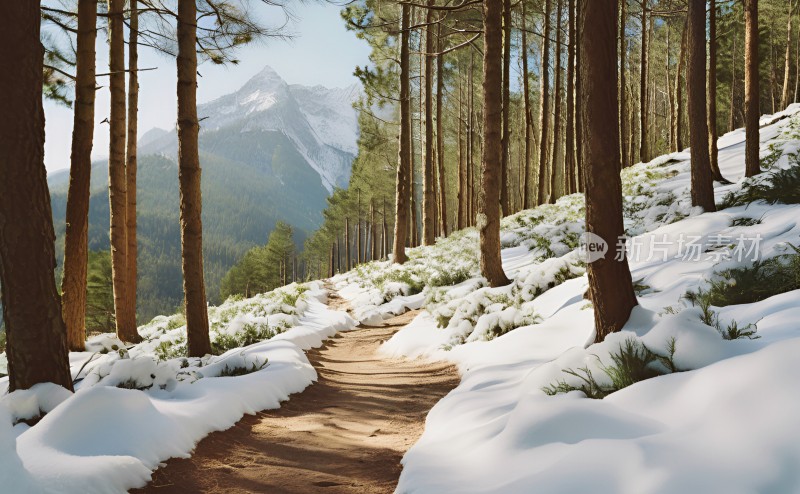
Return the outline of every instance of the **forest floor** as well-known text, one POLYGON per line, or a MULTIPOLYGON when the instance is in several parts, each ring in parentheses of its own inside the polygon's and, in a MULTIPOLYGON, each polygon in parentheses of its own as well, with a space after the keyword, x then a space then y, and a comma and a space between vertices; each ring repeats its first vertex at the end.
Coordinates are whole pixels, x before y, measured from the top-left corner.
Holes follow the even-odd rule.
MULTIPOLYGON (((455 367, 449 364, 380 357, 377 353, 378 346, 415 318, 417 310, 386 320, 384 326, 360 326, 352 331, 340 332, 321 347, 308 352, 307 356, 318 372, 318 381, 301 393, 294 395, 278 409, 246 416, 230 429, 210 434, 198 444, 191 458, 170 460, 153 474, 153 480, 146 488, 131 492, 152 493, 218 492, 235 493, 255 492, 286 493, 324 492, 329 493, 389 493, 394 491, 401 470, 400 459, 422 434, 427 413, 442 397, 459 384, 459 376, 455 367)), ((330 308, 345 310, 348 304, 333 293, 330 300, 330 308)))

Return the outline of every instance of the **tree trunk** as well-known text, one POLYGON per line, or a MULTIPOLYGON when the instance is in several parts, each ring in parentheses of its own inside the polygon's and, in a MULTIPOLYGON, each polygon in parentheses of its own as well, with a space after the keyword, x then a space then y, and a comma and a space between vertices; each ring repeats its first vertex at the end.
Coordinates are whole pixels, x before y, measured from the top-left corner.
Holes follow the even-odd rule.
POLYGON ((409 62, 409 4, 402 4, 400 43, 400 124, 398 162, 396 181, 396 204, 393 255, 393 262, 401 264, 407 260, 405 249, 408 230, 409 195, 410 171, 410 129, 409 62))
POLYGON ((446 237, 448 234, 446 182, 444 162, 444 143, 442 113, 444 99, 443 95, 444 85, 444 58, 441 53, 443 49, 443 45, 441 41, 441 25, 438 26, 437 33, 437 45, 439 52, 436 62, 437 67, 436 84, 436 134, 439 189, 439 205, 440 235, 446 237))
POLYGON ((464 120, 465 118, 463 108, 463 83, 461 71, 459 65, 459 100, 457 133, 458 153, 458 163, 457 214, 457 229, 460 230, 464 229, 466 225, 466 196, 467 192, 466 173, 466 165, 464 159, 465 152, 463 134, 464 120))
POLYGON ((708 122, 710 166, 713 179, 723 183, 728 181, 722 176, 718 161, 718 148, 716 91, 717 73, 716 13, 716 0, 710 0, 709 21, 709 50, 708 73, 707 89, 708 103, 708 122))
POLYGON ((335 274, 335 243, 331 242, 330 246, 328 274, 329 277, 333 277, 335 274))
MULTIPOLYGON (((627 142, 629 138, 626 126, 627 107, 626 92, 626 68, 627 50, 626 33, 627 11, 627 0, 621 0, 619 31, 619 103, 620 107, 619 114, 619 119, 621 151, 621 158, 622 168, 630 164, 626 155, 627 147, 627 142)), ((574 0, 569 1, 574 2, 574 0)))
MULTIPOLYGON (((434 154, 433 150, 434 142, 434 116, 432 104, 433 100, 433 58, 430 54, 434 52, 435 48, 432 24, 434 20, 434 13, 433 9, 428 9, 426 17, 425 40, 424 71, 424 138, 423 179, 423 196, 422 221, 423 225, 422 240, 423 245, 432 245, 435 241, 435 218, 436 202, 435 197, 434 154)), ((428 0, 428 5, 433 5, 433 0, 428 0)))
POLYGON ((356 235, 356 247, 355 266, 361 263, 363 259, 362 256, 362 231, 361 208, 361 191, 362 190, 358 189, 357 194, 358 197, 357 202, 357 212, 356 235))
POLYGON ((512 4, 511 0, 503 0, 502 22, 503 36, 502 60, 503 58, 502 74, 502 144, 500 192, 501 215, 506 215, 510 214, 508 173, 509 163, 510 132, 510 66, 511 58, 512 4))
POLYGON ((130 309, 128 289, 127 232, 127 177, 125 166, 126 122, 124 32, 124 0, 108 0, 109 32, 110 112, 109 181, 110 229, 110 241, 112 256, 112 274, 117 337, 126 342, 137 342, 141 340, 136 327, 135 314, 130 309))
POLYGON ((544 35, 542 53, 542 67, 540 75, 541 80, 540 99, 540 137, 537 206, 547 202, 547 187, 549 152, 548 154, 549 142, 549 70, 550 42, 551 30, 550 15, 552 7, 551 0, 545 0, 544 31, 544 35))
POLYGON ((731 69, 732 73, 731 80, 730 105, 729 112, 729 120, 728 131, 730 132, 736 129, 735 124, 735 98, 736 76, 736 66, 738 62, 736 54, 736 46, 737 36, 735 31, 733 34, 731 62, 731 69))
POLYGON ((468 88, 469 96, 468 115, 469 121, 467 131, 468 138, 467 153, 467 175, 468 209, 467 226, 474 226, 475 222, 474 191, 475 187, 474 174, 474 160, 475 120, 474 81, 474 52, 471 52, 470 67, 468 77, 468 88))
POLYGON ((641 42, 640 65, 640 120, 639 133, 640 141, 639 158, 641 162, 645 162, 649 161, 648 137, 648 87, 647 83, 648 79, 648 60, 649 46, 647 20, 647 14, 648 0, 642 0, 640 4, 641 8, 641 42))
POLYGON ((62 286, 62 312, 67 331, 67 345, 71 351, 84 351, 86 338, 85 323, 88 251, 88 217, 90 194, 91 155, 93 142, 96 84, 95 80, 97 0, 79 0, 78 5, 78 14, 74 116, 69 186, 66 210, 65 247, 62 286))
POLYGON ((575 88, 574 84, 575 74, 575 43, 576 31, 575 0, 568 0, 568 34, 569 38, 568 47, 567 88, 567 103, 566 116, 567 120, 566 131, 566 143, 565 166, 567 182, 567 193, 570 194, 577 192, 575 177, 575 107, 575 88))
POLYGON ((530 101, 529 73, 528 66, 528 50, 526 20, 526 2, 522 2, 522 19, 521 34, 522 38, 521 43, 523 74, 523 95, 525 118, 525 148, 524 167, 522 185, 522 206, 524 210, 531 207, 529 189, 532 133, 532 117, 530 101))
POLYGON ((627 321, 633 307, 637 304, 627 259, 617 260, 613 247, 624 233, 623 225, 620 168, 620 141, 618 121, 617 84, 617 50, 616 43, 618 2, 614 0, 593 0, 580 2, 579 30, 582 34, 581 47, 580 76, 584 92, 581 96, 580 122, 585 138, 581 143, 586 161, 586 231, 606 241, 608 249, 604 256, 587 265, 590 296, 594 307, 595 327, 595 342, 601 342, 609 334, 620 330, 627 321))
POLYGON ((746 138, 745 160, 746 176, 751 177, 760 173, 759 150, 759 119, 760 115, 759 100, 759 60, 758 47, 759 43, 758 22, 758 0, 745 0, 745 115, 746 138))
POLYGON ((676 71, 676 75, 674 91, 675 111, 672 118, 672 133, 674 136, 674 143, 672 151, 677 152, 684 150, 684 144, 682 140, 683 128, 682 130, 683 116, 683 96, 682 92, 684 83, 682 81, 685 71, 685 61, 687 46, 688 27, 685 23, 683 31, 680 51, 678 65, 676 71))
POLYGON ((510 283, 503 270, 501 258, 500 233, 500 169, 502 158, 502 110, 502 5, 498 2, 484 2, 483 11, 484 24, 483 89, 483 130, 482 185, 479 195, 478 227, 480 234, 480 245, 481 251, 480 262, 481 272, 492 287, 504 286, 510 283))
POLYGON ((55 237, 44 163, 44 115, 42 103, 43 63, 43 49, 40 39, 40 2, 2 2, 0 9, 0 56, 5 66, 0 75, 0 92, 3 96, 3 117, 0 121, 0 279, 7 345, 9 391, 28 388, 41 382, 53 382, 72 391, 72 381, 69 369, 65 327, 54 277, 55 257, 55 237))
POLYGON ((138 277, 137 212, 137 152, 138 130, 138 97, 139 93, 138 76, 138 0, 131 0, 129 18, 129 54, 128 109, 126 151, 126 195, 127 199, 126 210, 127 264, 127 299, 128 309, 132 314, 135 322, 136 314, 138 277))
POLYGON ((198 139, 199 125, 197 115, 196 94, 197 88, 196 19, 196 2, 179 2, 178 9, 177 35, 178 41, 177 74, 179 183, 180 187, 180 212, 183 283, 187 326, 188 356, 200 357, 211 352, 203 266, 201 172, 199 160, 198 139))
POLYGON ((708 146, 709 140, 706 99, 706 29, 705 2, 689 2, 688 13, 688 33, 689 59, 687 67, 687 91, 691 153, 691 187, 692 205, 701 207, 707 212, 715 211, 714 195, 708 146))
POLYGON ((580 124, 579 117, 582 111, 583 99, 583 84, 580 75, 581 71, 582 47, 582 43, 583 35, 579 28, 580 26, 579 22, 580 3, 577 4, 576 11, 576 37, 575 46, 576 54, 575 58, 576 64, 576 76, 575 83, 576 103, 575 114, 576 122, 575 133, 576 147, 577 187, 579 192, 584 191, 586 187, 584 158, 582 140, 583 142, 583 130, 580 124))
POLYGON ((345 216, 344 231, 345 257, 345 267, 346 271, 350 271, 352 269, 351 258, 352 260, 351 248, 351 244, 349 232, 350 228, 349 223, 349 218, 345 216))
POLYGON ((375 209, 374 201, 374 197, 370 197, 370 261, 375 261, 378 257, 378 250, 376 230, 375 209))
POLYGON ((561 25, 562 13, 562 0, 557 0, 555 29, 556 31, 556 42, 554 51, 555 63, 555 79, 554 88, 555 92, 554 105, 553 146, 553 154, 552 163, 550 169, 550 193, 549 202, 554 204, 560 195, 561 189, 561 185, 558 180, 561 176, 561 153, 562 149, 561 140, 561 130, 562 120, 561 116, 562 98, 562 59, 561 55, 562 33, 561 25))
POLYGON ((789 4, 787 26, 787 32, 784 69, 784 78, 783 82, 781 104, 780 108, 785 109, 789 103, 789 82, 791 63, 792 25, 792 20, 795 8, 793 0, 789 0, 789 4))

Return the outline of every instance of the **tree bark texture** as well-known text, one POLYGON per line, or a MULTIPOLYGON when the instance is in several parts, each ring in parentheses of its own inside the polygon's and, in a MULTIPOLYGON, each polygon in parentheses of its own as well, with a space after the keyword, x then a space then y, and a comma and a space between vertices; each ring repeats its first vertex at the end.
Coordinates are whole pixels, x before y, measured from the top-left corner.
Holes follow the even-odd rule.
POLYGON ((481 171, 482 178, 479 196, 479 209, 477 222, 480 235, 480 245, 481 255, 480 262, 481 272, 492 287, 504 286, 510 283, 503 270, 501 258, 500 233, 500 170, 502 158, 502 42, 502 5, 500 1, 486 1, 483 7, 484 38, 483 125, 483 153, 481 171))
POLYGON ((75 93, 70 166, 70 177, 66 210, 65 247, 62 285, 62 312, 67 331, 67 346, 72 351, 85 351, 86 332, 85 327, 88 250, 88 218, 90 195, 91 159, 93 140, 95 107, 96 39, 97 0, 79 0, 78 9, 75 93))
POLYGON ((199 123, 197 115, 196 93, 197 89, 196 18, 196 4, 192 1, 179 2, 177 30, 178 44, 177 71, 178 127, 178 146, 181 238, 183 281, 187 327, 188 355, 194 357, 199 357, 211 352, 208 323, 207 302, 205 291, 203 266, 201 174, 198 144, 199 123))
POLYGON ((609 247, 604 257, 588 264, 589 293, 594 307, 596 342, 601 342, 609 334, 620 330, 627 321, 633 307, 637 304, 627 259, 617 260, 614 248, 619 237, 624 235, 620 170, 620 139, 618 122, 617 51, 616 43, 618 2, 614 0, 580 1, 579 30, 582 34, 581 43, 580 76, 582 83, 580 123, 585 139, 581 141, 586 165, 586 231, 605 240, 609 247))
POLYGON ((0 4, 0 58, 4 64, 4 70, 0 72, 0 103, 3 113, 0 123, 0 278, 7 345, 6 351, 9 375, 9 391, 28 388, 41 382, 51 382, 72 390, 72 381, 69 369, 65 327, 54 277, 55 259, 55 237, 44 163, 44 114, 42 102, 43 64, 44 51, 40 39, 40 1, 10 1, 0 4))

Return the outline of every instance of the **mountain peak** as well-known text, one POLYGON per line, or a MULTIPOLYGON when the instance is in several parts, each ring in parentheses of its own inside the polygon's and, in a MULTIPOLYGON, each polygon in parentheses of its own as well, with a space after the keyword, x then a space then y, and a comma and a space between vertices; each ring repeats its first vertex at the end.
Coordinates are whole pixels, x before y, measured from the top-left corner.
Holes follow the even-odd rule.
POLYGON ((271 67, 268 65, 250 79, 245 84, 242 89, 251 89, 255 88, 270 89, 275 89, 287 87, 286 83, 280 75, 271 67))

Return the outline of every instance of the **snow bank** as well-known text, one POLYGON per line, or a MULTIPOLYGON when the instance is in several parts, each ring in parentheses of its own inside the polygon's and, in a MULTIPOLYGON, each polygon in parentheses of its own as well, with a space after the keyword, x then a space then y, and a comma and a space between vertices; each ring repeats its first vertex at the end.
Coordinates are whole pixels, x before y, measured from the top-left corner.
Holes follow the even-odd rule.
MULTIPOLYGON (((762 260, 784 253, 786 244, 800 245, 799 205, 753 203, 706 214, 690 205, 690 153, 681 151, 623 171, 624 213, 629 247, 638 245, 642 252, 659 249, 656 256, 636 255, 630 263, 639 302, 624 330, 595 345, 592 305, 584 297, 587 285, 578 263, 565 262, 575 249, 574 237, 581 233, 582 200, 572 195, 553 205, 520 213, 503 220, 503 262, 513 286, 489 290, 474 270, 457 283, 424 289, 426 310, 380 348, 388 356, 450 360, 459 366, 463 382, 430 411, 423 436, 405 455, 397 493, 572 492, 623 493, 683 493, 687 492, 768 493, 800 492, 800 429, 793 426, 800 411, 800 390, 794 382, 800 366, 799 290, 783 293, 755 303, 712 308, 723 327, 733 321, 757 326, 758 339, 726 340, 721 329, 704 324, 702 312, 683 298, 686 293, 703 287, 725 270, 748 265, 752 261, 727 257, 737 235, 759 236, 755 254, 762 260), (559 381, 578 386, 585 368, 602 387, 612 383, 605 370, 628 341, 670 360, 654 359, 648 366, 662 376, 641 381, 599 399, 588 399, 581 390, 549 397, 544 389, 559 381), (508 332, 494 336, 479 330, 487 318, 497 321, 524 307, 538 316, 534 324, 510 323, 508 332), (678 235, 696 235, 706 248, 699 259, 681 257, 678 235), (553 277, 553 262, 569 268, 570 276, 553 277), (736 218, 758 220, 736 226, 736 218)), ((761 155, 773 170, 795 166, 800 145, 800 105, 792 105, 786 112, 762 118, 761 155)), ((744 179, 744 133, 739 129, 720 138, 720 166, 731 185, 714 184, 717 201, 754 179, 744 179)), ((408 271, 413 274, 448 266, 435 261, 437 246, 415 251, 408 271)), ((343 287, 357 285, 361 293, 380 293, 380 285, 368 270, 338 278, 343 287)), ((472 238, 465 235, 455 240, 468 252, 472 238)), ((386 301, 377 300, 373 310, 379 311, 386 301)))
POLYGON ((316 380, 317 375, 303 351, 320 345, 324 339, 355 326, 355 321, 343 312, 329 310, 325 304, 326 294, 319 284, 311 284, 293 306, 281 308, 292 315, 288 320, 284 313, 270 313, 269 295, 227 304, 209 311, 216 318, 221 310, 231 312, 227 324, 217 327, 220 334, 236 335, 236 328, 259 320, 281 322, 282 332, 267 340, 201 359, 172 358, 164 361, 155 357, 155 350, 165 341, 179 340, 180 328, 165 329, 170 318, 161 318, 141 330, 149 339, 127 351, 119 341, 107 336, 92 339, 87 346, 91 351, 70 354, 73 376, 81 378, 73 394, 55 385, 38 385, 30 390, 16 391, 0 398, 0 481, 13 492, 114 493, 145 485, 159 464, 173 457, 188 457, 197 442, 211 432, 230 428, 245 414, 276 408, 293 393, 299 392, 316 380), (19 421, 38 417, 44 413, 44 417, 31 428, 19 421), (247 372, 240 376, 234 369, 243 369, 247 372), (135 385, 141 389, 124 389, 135 385), (238 304, 238 312, 230 309, 238 304))

